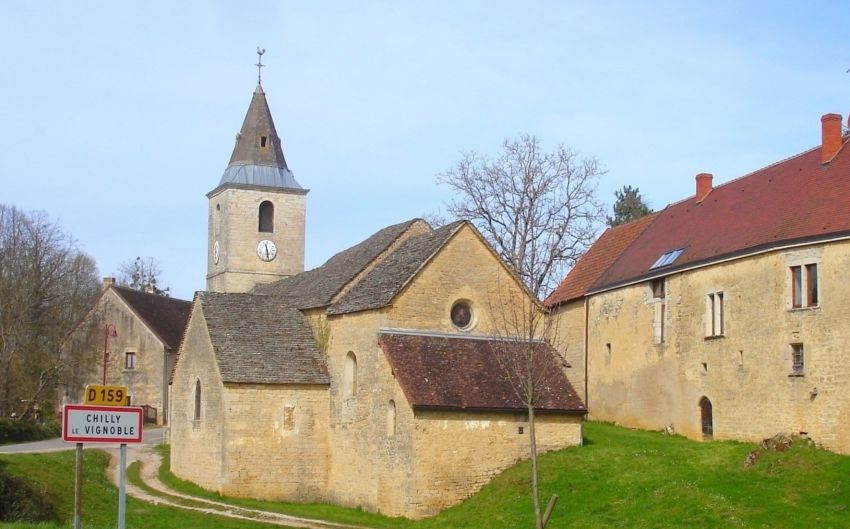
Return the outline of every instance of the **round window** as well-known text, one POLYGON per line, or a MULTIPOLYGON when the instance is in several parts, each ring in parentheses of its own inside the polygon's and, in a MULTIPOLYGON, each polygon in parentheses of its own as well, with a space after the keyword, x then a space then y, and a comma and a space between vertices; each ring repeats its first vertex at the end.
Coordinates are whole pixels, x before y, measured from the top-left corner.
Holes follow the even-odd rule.
POLYGON ((452 306, 450 314, 451 320, 454 325, 459 328, 462 329, 469 327, 472 321, 472 311, 468 302, 464 301, 458 301, 452 306))

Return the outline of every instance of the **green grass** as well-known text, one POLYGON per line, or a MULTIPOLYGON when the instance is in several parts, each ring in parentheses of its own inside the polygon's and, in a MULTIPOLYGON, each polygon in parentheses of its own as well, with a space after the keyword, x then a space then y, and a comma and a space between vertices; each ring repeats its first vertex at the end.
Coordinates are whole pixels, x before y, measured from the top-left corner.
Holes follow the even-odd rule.
MULTIPOLYGON (((22 477, 42 490, 46 490, 53 506, 63 524, 0 524, 2 528, 27 529, 54 529, 71 527, 73 518, 75 454, 74 450, 44 454, 0 454, 0 462, 6 463, 4 470, 9 474, 22 477)), ((266 529, 280 526, 215 517, 174 508, 151 505, 128 497, 126 507, 126 527, 131 528, 160 529, 187 528, 222 529, 266 529)), ((83 528, 88 529, 111 529, 117 526, 117 508, 118 490, 106 478, 107 453, 97 450, 85 450, 84 455, 83 498, 83 528)))
MULTIPOLYGON (((549 528, 730 528, 775 529, 850 528, 850 457, 837 455, 800 443, 785 452, 764 454, 753 468, 744 469, 744 460, 755 445, 731 442, 695 442, 679 437, 624 429, 605 424, 586 423, 586 445, 541 456, 541 490, 544 504, 553 492, 560 496, 549 528)), ((237 505, 366 526, 409 529, 500 528, 533 527, 529 490, 529 464, 524 462, 504 472, 473 497, 431 519, 414 522, 331 506, 223 499, 237 505)), ((73 452, 59 454, 2 456, 0 460, 10 462, 6 469, 48 486, 59 505, 72 506, 73 452), (70 496, 61 494, 58 489, 70 490, 70 496)), ((196 528, 263 527, 263 525, 198 515, 175 509, 150 506, 128 499, 128 527, 167 527, 196 528)), ((114 526, 117 491, 103 479, 104 454, 87 450, 86 529, 114 526)), ((179 490, 222 501, 217 495, 175 478, 164 465, 160 471, 161 479, 179 490)), ((31 529, 53 526, 9 526, 31 529)), ((61 510, 71 520, 68 507, 61 510)))

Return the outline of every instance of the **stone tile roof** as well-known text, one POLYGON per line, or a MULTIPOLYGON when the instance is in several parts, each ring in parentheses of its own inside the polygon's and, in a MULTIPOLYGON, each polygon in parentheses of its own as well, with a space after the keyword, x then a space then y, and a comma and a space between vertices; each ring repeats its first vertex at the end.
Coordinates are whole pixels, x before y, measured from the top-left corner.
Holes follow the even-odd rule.
MULTIPOLYGON (((509 410, 522 411, 526 409, 497 360, 497 354, 519 354, 524 344, 502 340, 405 333, 386 331, 379 334, 379 342, 406 397, 414 408, 456 410, 509 410)), ((587 412, 585 406, 564 373, 553 350, 548 345, 540 343, 547 350, 549 362, 541 364, 546 374, 536 409, 542 411, 583 414, 587 412)))
POLYGON ((358 244, 334 255, 320 267, 268 284, 260 285, 252 289, 254 293, 278 296, 286 300, 291 305, 301 309, 329 306, 336 295, 392 245, 400 237, 416 223, 427 224, 420 219, 413 219, 384 228, 358 244))
POLYGON ((457 221, 427 233, 410 237, 382 261, 337 302, 328 309, 328 314, 342 314, 379 308, 388 305, 396 295, 416 274, 432 256, 436 254, 467 221, 457 221))
POLYGON ((223 381, 228 383, 291 384, 329 384, 329 376, 321 354, 316 345, 310 324, 301 312, 274 297, 239 293, 197 292, 196 303, 200 303, 223 381))
POLYGON ((594 289, 610 287, 647 277, 743 254, 766 250, 791 243, 812 242, 830 237, 850 235, 850 150, 845 145, 829 163, 822 164, 820 147, 810 150, 713 188, 700 203, 693 197, 667 206, 619 256, 594 285, 594 289), (669 266, 650 269, 662 254, 683 247, 683 253, 669 266))
POLYGON ((112 290, 125 301, 128 305, 162 341, 166 348, 177 351, 191 312, 191 302, 184 300, 163 296, 118 286, 111 286, 112 290))
POLYGON ((578 261, 558 287, 545 299, 544 304, 549 307, 554 307, 583 297, 627 247, 633 242, 654 219, 657 214, 650 214, 634 221, 607 229, 578 261))

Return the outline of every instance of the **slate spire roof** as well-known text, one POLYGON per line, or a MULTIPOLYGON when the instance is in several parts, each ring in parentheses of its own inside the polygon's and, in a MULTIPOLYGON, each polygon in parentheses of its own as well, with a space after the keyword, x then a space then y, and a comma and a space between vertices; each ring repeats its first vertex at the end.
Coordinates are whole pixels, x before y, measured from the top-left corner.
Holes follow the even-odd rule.
POLYGON ((289 168, 283 153, 281 140, 277 133, 270 109, 262 86, 258 84, 255 90, 233 150, 229 164, 218 185, 237 184, 300 190, 304 189, 297 182, 289 168))

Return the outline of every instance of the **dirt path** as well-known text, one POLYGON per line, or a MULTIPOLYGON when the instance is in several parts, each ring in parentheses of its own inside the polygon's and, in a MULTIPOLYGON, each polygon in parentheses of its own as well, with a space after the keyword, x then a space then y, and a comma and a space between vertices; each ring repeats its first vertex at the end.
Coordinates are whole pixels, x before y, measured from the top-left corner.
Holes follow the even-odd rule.
MULTIPOLYGON (((158 470, 162 462, 160 455, 150 446, 128 448, 127 462, 128 467, 133 461, 140 461, 140 477, 145 484, 164 496, 156 495, 126 482, 126 492, 130 496, 149 503, 231 518, 255 521, 293 528, 318 529, 369 529, 362 526, 353 526, 313 519, 302 518, 273 512, 236 506, 212 500, 188 495, 171 489, 158 479, 158 470)), ((117 487, 119 480, 119 449, 110 449, 109 477, 117 487)))

